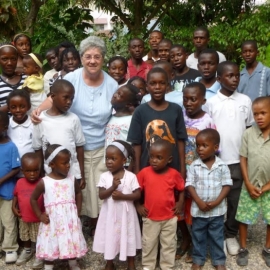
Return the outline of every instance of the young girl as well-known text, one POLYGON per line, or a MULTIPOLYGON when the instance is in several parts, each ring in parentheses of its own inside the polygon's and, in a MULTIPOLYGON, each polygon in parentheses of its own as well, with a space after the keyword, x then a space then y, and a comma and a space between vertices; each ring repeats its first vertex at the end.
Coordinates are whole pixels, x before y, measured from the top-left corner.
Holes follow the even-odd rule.
POLYGON ((23 60, 24 56, 32 52, 32 47, 30 37, 22 33, 18 33, 20 34, 15 35, 13 39, 13 44, 16 48, 18 52, 18 57, 16 71, 17 74, 22 74, 23 72, 23 60))
POLYGON ((137 87, 140 91, 141 95, 141 99, 148 93, 146 87, 146 81, 142 78, 138 76, 134 76, 136 77, 131 78, 128 83, 133 85, 137 87))
POLYGON ((118 140, 111 143, 106 150, 106 165, 108 172, 103 173, 100 178, 98 185, 99 189, 99 197, 104 201, 102 205, 98 221, 93 246, 93 251, 97 252, 104 253, 104 257, 107 261, 105 269, 107 270, 111 270, 115 269, 113 261, 117 254, 120 254, 119 259, 123 261, 128 260, 128 270, 135 270, 134 258, 136 254, 136 249, 141 249, 141 236, 138 218, 133 202, 134 201, 140 199, 140 188, 136 176, 132 173, 124 169, 124 165, 128 157, 133 159, 134 153, 131 146, 126 142, 118 140))
POLYGON ((74 177, 68 174, 70 167, 70 159, 71 155, 69 151, 61 145, 54 144, 47 147, 45 154, 45 161, 53 170, 38 183, 31 197, 31 205, 36 215, 41 222, 37 239, 36 252, 36 257, 45 260, 45 269, 53 269, 53 261, 57 259, 68 259, 69 265, 71 270, 79 270, 80 268, 75 259, 85 255, 87 251, 86 243, 82 233, 81 223, 78 217, 80 213, 82 202, 82 195, 77 181, 75 181, 74 177), (45 212, 42 213, 37 201, 42 192, 44 197, 45 212))
POLYGON ((129 128, 132 116, 134 110, 140 103, 140 96, 139 91, 134 85, 128 84, 119 88, 115 93, 112 98, 111 102, 112 106, 115 111, 115 113, 111 118, 106 127, 105 132, 105 148, 115 140, 118 139, 126 141, 129 128))
POLYGON ((24 56, 23 61, 23 70, 24 74, 28 76, 25 80, 23 86, 22 84, 22 88, 23 88, 29 92, 30 96, 31 103, 31 107, 30 112, 35 109, 46 99, 46 95, 44 91, 44 82, 42 72, 42 59, 40 55, 32 53, 29 54, 24 56))
POLYGON ((128 66, 127 61, 124 57, 119 56, 115 56, 111 58, 110 57, 108 64, 108 71, 109 75, 117 81, 119 86, 120 87, 126 84, 127 84, 128 80, 126 79, 127 69, 128 66))
POLYGON ((24 75, 17 75, 15 72, 16 67, 17 63, 18 55, 17 49, 12 45, 8 43, 4 43, 6 44, 0 44, 0 69, 2 70, 2 74, 0 76, 0 111, 8 111, 6 101, 9 94, 11 92, 15 89, 16 89, 23 84, 25 77, 24 75))

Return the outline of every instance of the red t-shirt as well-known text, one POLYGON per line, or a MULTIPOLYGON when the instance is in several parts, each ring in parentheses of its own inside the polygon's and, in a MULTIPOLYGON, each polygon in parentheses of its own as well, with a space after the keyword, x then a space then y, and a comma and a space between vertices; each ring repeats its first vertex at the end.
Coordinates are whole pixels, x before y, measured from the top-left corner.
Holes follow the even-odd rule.
POLYGON ((138 70, 136 68, 133 64, 131 60, 129 60, 128 63, 128 68, 126 76, 126 79, 129 79, 133 77, 138 76, 146 80, 147 75, 150 70, 152 69, 152 65, 149 64, 143 61, 142 60, 142 64, 138 70))
MULTIPOLYGON (((14 191, 14 196, 16 196, 18 200, 18 204, 20 212, 22 216, 22 220, 25 222, 40 222, 40 221, 36 216, 33 210, 32 209, 30 202, 30 198, 37 184, 40 180, 33 182, 29 182, 26 178, 22 178, 17 181, 14 191)), ((41 195, 38 200, 38 204, 42 212, 44 212, 45 211, 44 206, 43 195, 41 195)))
POLYGON ((148 218, 152 220, 156 220, 158 221, 171 219, 175 216, 173 210, 175 205, 175 201, 174 190, 180 191, 184 190, 184 180, 181 175, 178 171, 172 168, 168 168, 167 173, 159 174, 154 171, 150 165, 140 171, 137 175, 141 190, 144 190, 145 196, 145 208, 148 209, 148 218))

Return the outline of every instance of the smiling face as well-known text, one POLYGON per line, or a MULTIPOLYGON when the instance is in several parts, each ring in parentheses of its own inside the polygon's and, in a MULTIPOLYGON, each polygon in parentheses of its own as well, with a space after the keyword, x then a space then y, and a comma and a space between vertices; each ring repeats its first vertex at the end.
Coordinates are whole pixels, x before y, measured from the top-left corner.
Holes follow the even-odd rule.
POLYGON ((26 179, 30 182, 34 182, 39 179, 40 175, 41 165, 41 161, 38 159, 27 158, 22 160, 22 171, 26 179))
POLYGON ((208 53, 204 53, 200 55, 198 61, 198 69, 204 79, 210 79, 216 76, 217 67, 218 65, 218 61, 215 56, 216 55, 208 53))
POLYGON ((2 70, 2 74, 5 75, 10 76, 14 75, 17 64, 18 56, 16 49, 10 46, 5 46, 0 49, 0 66, 2 70))
POLYGON ((164 74, 160 72, 155 72, 150 75, 147 82, 147 88, 150 95, 151 95, 151 99, 155 101, 159 101, 164 100, 165 92, 166 94, 169 85, 168 80, 164 74))
POLYGON ((26 98, 19 96, 14 96, 9 100, 8 107, 8 108, 13 117, 14 122, 20 124, 24 123, 27 119, 27 112, 30 108, 31 106, 26 99, 26 98))
POLYGON ((169 61, 170 59, 170 54, 171 44, 168 42, 160 42, 158 46, 158 58, 159 56, 160 60, 165 61, 169 61))
POLYGON ((126 78, 125 77, 127 72, 125 64, 120 60, 118 59, 110 63, 108 70, 109 75, 113 78, 119 83, 119 82, 124 81, 122 80, 126 78))
POLYGON ((104 61, 104 57, 103 57, 100 49, 98 48, 92 47, 94 48, 89 48, 89 49, 85 51, 81 58, 81 61, 85 71, 90 75, 99 75, 102 70, 103 63, 104 61))
POLYGON ((17 49, 18 53, 21 58, 23 58, 23 57, 31 52, 31 44, 29 38, 25 36, 23 36, 19 37, 16 41, 15 44, 14 44, 17 49))
POLYGON ((80 67, 80 62, 78 58, 71 53, 73 52, 68 52, 63 58, 62 69, 67 73, 71 72, 75 70, 80 67))
POLYGON ((181 70, 186 66, 186 61, 188 57, 188 55, 183 49, 179 47, 175 47, 170 50, 170 60, 173 66, 173 68, 181 70))
POLYGON ((138 39, 135 39, 131 41, 128 50, 129 48, 129 52, 132 58, 137 60, 142 59, 144 51, 144 44, 142 40, 138 39))
POLYGON ((107 147, 106 152, 105 160, 107 169, 113 174, 114 174, 124 169, 123 168, 123 167, 126 162, 126 159, 119 149, 115 146, 111 145, 107 147))
POLYGON ((151 49, 153 50, 157 50, 158 48, 158 46, 163 37, 162 38, 162 34, 159 32, 152 32, 149 36, 149 44, 151 49))

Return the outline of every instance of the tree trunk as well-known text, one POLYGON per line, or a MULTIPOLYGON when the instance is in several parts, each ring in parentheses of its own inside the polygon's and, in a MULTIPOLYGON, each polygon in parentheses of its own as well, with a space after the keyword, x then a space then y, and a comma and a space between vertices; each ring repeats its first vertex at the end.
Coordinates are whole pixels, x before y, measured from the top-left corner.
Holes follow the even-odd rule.
POLYGON ((34 27, 33 27, 35 22, 36 22, 37 17, 40 7, 45 4, 46 1, 44 0, 31 0, 31 7, 29 13, 27 17, 26 26, 26 31, 32 36, 34 32, 34 27))

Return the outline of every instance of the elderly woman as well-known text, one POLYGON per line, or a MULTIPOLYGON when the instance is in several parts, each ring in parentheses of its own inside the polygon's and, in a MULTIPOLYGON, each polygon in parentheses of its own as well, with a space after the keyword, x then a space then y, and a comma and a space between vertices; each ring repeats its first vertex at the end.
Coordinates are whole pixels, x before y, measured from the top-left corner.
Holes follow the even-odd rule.
MULTIPOLYGON (((105 130, 106 125, 110 118, 112 112, 111 99, 118 86, 117 82, 102 70, 106 48, 103 40, 95 36, 90 36, 81 42, 79 49, 82 65, 83 67, 72 72, 66 75, 64 79, 68 80, 74 85, 75 91, 75 96, 71 110, 73 113, 77 114, 81 121, 84 135, 86 139, 86 143, 84 147, 84 167, 86 187, 83 191, 83 206, 82 213, 90 217, 92 226, 95 226, 99 212, 100 206, 100 201, 98 195, 97 183, 102 172, 106 171, 104 160, 105 130)), ((49 97, 45 104, 41 105, 40 109, 48 108, 49 97)), ((37 116, 33 115, 34 122, 37 116)), ((38 111, 33 114, 39 115, 38 111)))

